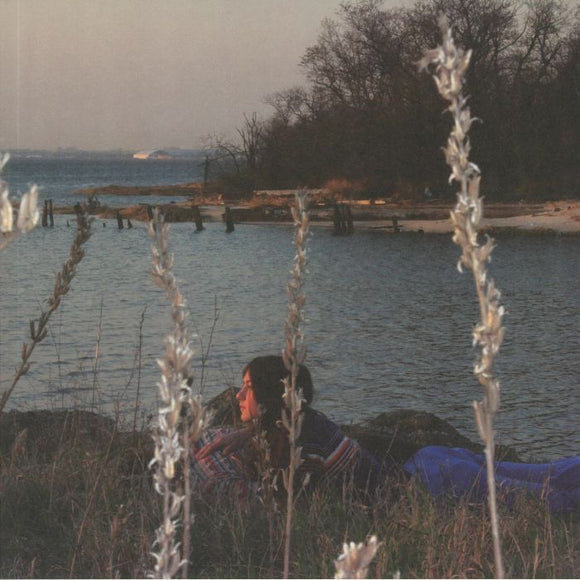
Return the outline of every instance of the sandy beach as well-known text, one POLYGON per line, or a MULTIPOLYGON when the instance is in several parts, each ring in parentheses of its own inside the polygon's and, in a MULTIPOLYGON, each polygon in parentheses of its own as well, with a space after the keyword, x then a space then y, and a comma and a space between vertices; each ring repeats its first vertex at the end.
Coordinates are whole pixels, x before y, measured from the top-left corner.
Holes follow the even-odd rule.
MULTIPOLYGON (((248 202, 224 202, 219 195, 202 196, 198 184, 185 184, 181 186, 147 187, 130 188, 114 186, 77 191, 86 195, 152 195, 175 196, 192 195, 190 199, 177 202, 173 201, 162 205, 167 221, 193 221, 193 208, 198 205, 204 222, 220 222, 227 204, 231 209, 236 223, 258 224, 275 223, 288 223, 290 219, 288 197, 254 198, 248 202)), ((449 215, 454 206, 454 200, 437 200, 420 202, 383 200, 372 203, 368 200, 344 201, 350 208, 355 229, 394 231, 395 219, 398 232, 416 232, 428 234, 449 234, 454 229, 449 215)), ((555 201, 541 202, 526 202, 484 203, 481 230, 490 232, 505 231, 540 233, 555 233, 567 235, 580 235, 580 200, 564 199, 555 201)), ((123 217, 138 221, 148 220, 147 207, 140 204, 121 208, 99 207, 94 210, 95 215, 104 219, 114 219, 119 211, 123 217)), ((334 227, 332 203, 313 203, 310 211, 312 227, 334 227)), ((73 213, 72 208, 55 208, 55 213, 73 213)))
MULTIPOLYGON (((520 205, 516 207, 508 205, 492 204, 487 209, 484 202, 484 217, 482 221, 482 231, 521 230, 540 233, 550 231, 562 234, 569 234, 576 235, 580 234, 580 202, 567 200, 555 202, 548 202, 539 206, 532 206, 520 205), (501 215, 502 208, 505 215, 501 215)), ((399 219, 398 224, 402 231, 432 233, 451 233, 453 229, 452 220, 448 217, 444 219, 437 218, 417 219, 399 219)), ((376 229, 392 227, 392 223, 387 223, 383 220, 359 223, 360 226, 376 229)))
MULTIPOLYGON (((555 233, 567 235, 580 235, 580 202, 572 199, 538 204, 496 204, 484 205, 484 215, 481 231, 522 231, 534 233, 555 233)), ((393 231, 393 218, 397 219, 397 225, 401 233, 412 232, 431 234, 450 234, 453 230, 453 224, 449 216, 452 206, 438 204, 394 205, 381 206, 352 206, 354 226, 356 229, 393 231)), ((331 212, 314 209, 312 213, 312 227, 333 228, 331 212)), ((220 220, 224 206, 204 206, 201 211, 214 221, 220 220)), ((261 220, 244 220, 244 223, 281 223, 261 220)))

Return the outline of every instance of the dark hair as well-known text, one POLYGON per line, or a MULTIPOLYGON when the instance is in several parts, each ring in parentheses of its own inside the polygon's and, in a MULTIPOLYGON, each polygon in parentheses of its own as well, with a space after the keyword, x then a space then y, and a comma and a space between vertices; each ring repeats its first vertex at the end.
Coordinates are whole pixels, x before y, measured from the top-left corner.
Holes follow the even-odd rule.
MULTIPOLYGON (((281 410, 284 405, 282 398, 284 391, 283 380, 291 374, 286 368, 281 356, 270 355, 255 358, 244 367, 243 374, 249 371, 253 390, 257 401, 264 409, 263 422, 267 425, 273 423, 281 417, 281 410)), ((302 391, 302 397, 308 405, 312 402, 314 390, 310 373, 306 366, 300 365, 296 380, 296 388, 302 391)))

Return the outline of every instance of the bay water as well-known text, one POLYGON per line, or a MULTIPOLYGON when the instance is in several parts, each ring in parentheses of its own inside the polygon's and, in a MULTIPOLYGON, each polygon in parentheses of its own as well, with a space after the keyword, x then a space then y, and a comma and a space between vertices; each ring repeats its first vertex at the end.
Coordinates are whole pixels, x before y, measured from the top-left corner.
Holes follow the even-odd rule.
MULTIPOLYGON (((472 370, 476 355, 471 344, 471 331, 479 315, 471 274, 459 274, 455 266, 460 252, 447 235, 392 234, 357 228, 353 236, 333 237, 330 230, 314 226, 310 240, 304 329, 315 390, 314 406, 341 424, 373 417, 380 412, 402 409, 429 411, 447 420, 463 434, 477 440, 471 403, 483 396, 472 370)), ((133 229, 117 230, 116 221, 97 219, 72 288, 52 318, 48 338, 35 349, 30 371, 19 381, 7 408, 30 409, 77 407, 113 414, 117 405, 123 418, 131 422, 136 407, 140 424, 156 411, 159 374, 155 360, 163 355, 163 336, 171 330, 169 305, 162 291, 150 281, 150 242, 143 223, 135 223, 133 229)), ((501 407, 497 420, 498 442, 514 445, 526 458, 549 459, 580 454, 580 295, 579 291, 580 238, 561 236, 497 236, 490 272, 502 292, 507 332, 495 367, 502 384, 501 407)), ((197 235, 192 224, 171 224, 170 242, 175 258, 174 272, 189 306, 195 347, 196 388, 203 386, 206 399, 241 381, 241 367, 254 356, 281 352, 287 308, 286 289, 294 255, 291 225, 236 225, 235 232, 226 235, 224 224, 213 222, 197 235)), ((21 345, 28 337, 29 320, 37 318, 53 288, 55 274, 67 256, 75 231, 72 216, 55 216, 55 228, 38 228, 7 247, 0 255, 0 391, 8 387, 18 364, 21 345)), ((68 205, 78 200, 71 192, 83 186, 185 183, 200 178, 194 165, 183 162, 33 160, 11 161, 4 174, 12 192, 23 191, 31 181, 45 186, 40 195, 68 205)), ((111 206, 158 201, 133 197, 100 201, 111 206)))

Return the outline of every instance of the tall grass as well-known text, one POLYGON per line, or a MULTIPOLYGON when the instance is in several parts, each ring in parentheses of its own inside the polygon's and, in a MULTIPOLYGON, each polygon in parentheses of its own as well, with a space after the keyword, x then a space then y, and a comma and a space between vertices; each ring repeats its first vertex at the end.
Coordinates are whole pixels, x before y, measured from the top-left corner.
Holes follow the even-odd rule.
POLYGON ((284 578, 288 578, 289 574, 292 528, 292 518, 294 507, 294 483, 296 471, 302 462, 301 457, 301 448, 296 445, 301 432, 302 418, 302 395, 296 387, 296 380, 300 366, 306 358, 306 350, 301 325, 304 318, 303 310, 306 298, 303 288, 305 271, 307 262, 307 241, 309 230, 309 215, 307 210, 308 198, 304 192, 297 192, 295 196, 296 205, 292 208, 295 230, 294 241, 296 256, 288 288, 289 309, 285 327, 285 346, 282 352, 284 363, 290 374, 285 381, 285 391, 283 397, 286 409, 282 414, 282 423, 288 433, 289 449, 289 464, 287 469, 283 471, 283 481, 287 494, 284 555, 284 578))
POLYGON ((445 151, 446 160, 452 171, 450 180, 460 183, 460 190, 457 195, 457 204, 451 215, 454 226, 453 241, 463 250, 458 265, 460 272, 462 264, 472 271, 480 309, 480 322, 473 330, 473 344, 481 348, 480 357, 474 367, 474 372, 484 389, 483 401, 473 403, 478 432, 484 443, 487 471, 488 499, 492 530, 496 576, 503 579, 504 571, 501 550, 497 507, 494 460, 495 448, 493 421, 500 403, 500 382, 493 374, 493 364, 503 339, 504 331, 502 324, 504 309, 500 304, 500 294, 492 279, 488 279, 486 266, 494 246, 493 239, 489 238, 481 247, 478 242, 478 228, 483 215, 483 201, 479 194, 481 174, 479 168, 469 160, 470 146, 468 135, 472 120, 466 98, 463 94, 464 77, 471 57, 471 51, 466 52, 455 46, 451 29, 443 16, 439 22, 443 37, 442 45, 426 54, 420 64, 421 69, 435 65, 434 80, 442 97, 450 103, 448 109, 453 118, 453 126, 445 151))
MULTIPOLYGON (((0 441, 0 578, 60 578, 69 576, 73 554, 77 551, 73 575, 80 578, 143 578, 150 568, 150 543, 162 514, 147 465, 152 453, 149 433, 144 431, 134 438, 129 425, 126 431, 112 422, 91 424, 86 413, 53 413, 43 425, 38 415, 31 424, 12 425, 9 414, 4 418, 0 441), (26 427, 28 435, 17 437, 26 427)), ((393 577, 399 569, 405 578, 484 578, 494 575, 488 516, 484 506, 431 497, 428 493, 410 483, 401 483, 380 491, 371 506, 362 506, 348 487, 344 490, 324 485, 308 491, 295 502, 293 523, 292 576, 299 578, 329 578, 335 574, 334 563, 343 543, 375 533, 381 544, 369 569, 369 577, 393 577)), ((212 504, 194 498, 195 524, 192 528, 189 576, 208 578, 270 578, 283 576, 282 560, 271 561, 267 548, 269 540, 268 511, 257 501, 246 505, 233 498, 222 497, 212 504)), ((580 567, 580 520, 576 517, 551 515, 543 502, 523 496, 511 507, 499 503, 503 529, 502 538, 506 576, 520 578, 576 578, 580 567)), ((275 548, 283 542, 283 526, 273 527, 275 548)))
POLYGON ((47 299, 48 308, 42 311, 38 320, 30 320, 30 342, 22 344, 21 361, 10 386, 0 397, 0 414, 4 409, 6 404, 21 377, 25 375, 29 369, 31 357, 37 345, 47 337, 49 319, 61 303, 63 298, 69 291, 78 266, 84 257, 84 246, 90 237, 92 218, 89 217, 85 206, 79 206, 76 217, 77 223, 76 235, 71 246, 69 258, 63 264, 60 271, 56 275, 55 283, 52 293, 47 299))
POLYGON ((157 578, 172 578, 181 569, 183 576, 187 577, 189 564, 188 557, 190 543, 189 539, 191 519, 190 497, 189 452, 191 445, 197 441, 204 428, 205 412, 201 403, 201 395, 193 395, 191 388, 194 378, 191 362, 194 355, 187 319, 188 312, 186 302, 179 290, 176 279, 172 272, 173 258, 169 251, 169 229, 160 212, 155 209, 153 219, 148 224, 148 233, 153 241, 152 248, 153 263, 151 274, 155 283, 166 291, 171 307, 171 313, 174 325, 173 332, 165 337, 165 356, 157 361, 161 371, 161 380, 158 385, 162 404, 158 412, 158 425, 154 432, 155 452, 151 465, 155 467, 154 476, 155 488, 163 500, 163 522, 157 530, 155 544, 159 550, 152 552, 156 560, 155 573, 157 578), (177 527, 180 523, 182 527, 183 557, 177 537, 177 527), (177 470, 181 469, 181 479, 177 479, 177 470))

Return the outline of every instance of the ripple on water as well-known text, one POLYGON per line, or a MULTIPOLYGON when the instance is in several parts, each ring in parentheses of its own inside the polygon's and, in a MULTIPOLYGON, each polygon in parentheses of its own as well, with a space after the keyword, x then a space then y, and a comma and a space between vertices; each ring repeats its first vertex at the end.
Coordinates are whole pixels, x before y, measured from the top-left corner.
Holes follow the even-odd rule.
MULTIPOLYGON (((339 422, 357 421, 383 411, 407 408, 432 412, 446 419, 466 435, 476 439, 471 403, 483 395, 471 369, 476 356, 471 347, 471 330, 479 317, 471 277, 456 273, 457 249, 445 236, 394 236, 372 232, 337 239, 326 230, 315 229, 310 251, 305 330, 309 362, 315 383, 315 406, 339 422)), ((97 385, 99 407, 112 414, 116 400, 122 400, 131 415, 136 392, 140 322, 143 311, 140 394, 148 411, 156 406, 159 372, 154 360, 163 354, 163 336, 172 329, 169 309, 164 293, 150 282, 150 242, 142 223, 132 229, 96 228, 71 290, 51 321, 49 338, 35 350, 31 371, 9 401, 15 406, 92 403, 93 359, 100 333, 97 385)), ((546 459, 580 452, 578 379, 580 301, 577 290, 580 255, 578 238, 498 238, 491 273, 504 295, 507 333, 496 366, 502 385, 502 403, 497 422, 499 439, 546 459)), ((175 256, 175 272, 190 308, 198 381, 202 357, 211 346, 203 375, 207 397, 240 380, 240 369, 250 357, 281 350, 287 306, 285 290, 294 254, 290 227, 238 226, 232 235, 226 235, 221 224, 208 224, 203 234, 195 235, 191 224, 171 225, 171 248, 175 256)), ((54 275, 67 255, 74 231, 57 215, 54 230, 40 228, 15 242, 0 255, 0 361, 0 380, 3 389, 18 361, 20 346, 28 331, 28 320, 38 316, 39 308, 52 289, 54 275)))

